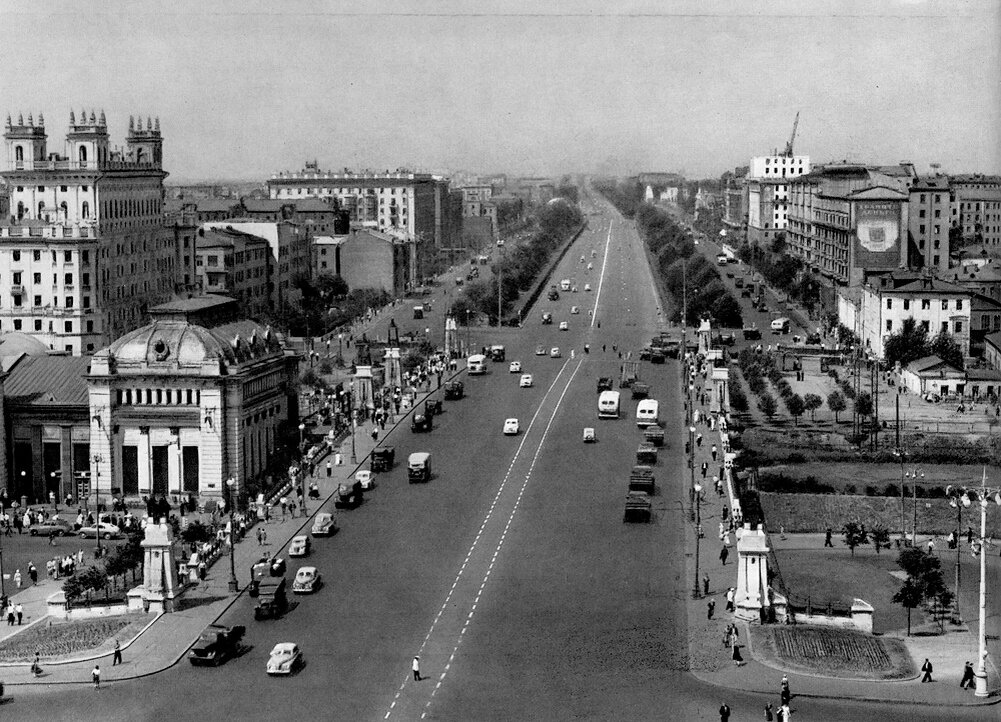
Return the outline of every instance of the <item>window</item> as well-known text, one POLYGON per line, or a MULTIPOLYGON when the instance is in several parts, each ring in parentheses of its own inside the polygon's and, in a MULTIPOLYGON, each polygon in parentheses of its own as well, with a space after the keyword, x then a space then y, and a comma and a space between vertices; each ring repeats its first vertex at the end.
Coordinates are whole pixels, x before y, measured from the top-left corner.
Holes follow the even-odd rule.
POLYGON ((19 294, 15 295, 13 295, 13 305, 16 307, 21 307, 22 305, 22 296, 19 294))
POLYGON ((33 260, 36 261, 40 261, 41 254, 41 250, 33 250, 33 260))
POLYGON ((90 273, 83 273, 81 283, 85 288, 90 286, 90 273))
POLYGON ((13 285, 21 285, 22 281, 22 272, 18 271, 13 273, 13 285))
POLYGON ((956 302, 956 310, 963 310, 963 303, 962 299, 957 299, 956 302))
POLYGON ((921 309, 924 310, 930 310, 930 299, 922 299, 921 304, 921 309))
POLYGON ((947 299, 943 299, 941 303, 942 303, 942 310, 948 310, 948 301, 947 299))
POLYGON ((65 332, 70 333, 72 333, 73 329, 73 322, 71 321, 66 321, 65 320, 64 325, 65 332))
POLYGON ((948 322, 944 321, 942 322, 941 323, 941 333, 948 333, 948 322))
POLYGON ((919 232, 923 234, 926 232, 926 226, 923 224, 922 223, 919 227, 919 232))
POLYGON ((13 250, 12 253, 12 260, 18 263, 21 259, 21 254, 20 250, 13 250))
POLYGON ((86 323, 86 329, 88 333, 92 333, 94 329, 94 322, 88 320, 86 323))
POLYGON ((886 331, 891 333, 893 325, 893 321, 888 319, 887 321, 886 319, 886 331))
POLYGON ((87 250, 83 250, 82 253, 82 262, 85 264, 89 263, 89 251, 87 250))
POLYGON ((34 298, 34 306, 38 307, 42 306, 42 296, 40 295, 35 295, 34 298))
POLYGON ((65 299, 66 302, 65 305, 66 308, 72 308, 74 304, 74 301, 72 296, 67 296, 65 299))
POLYGON ((941 216, 941 210, 937 209, 936 209, 934 213, 934 217, 936 218, 940 218, 941 216))
POLYGON ((954 331, 957 335, 963 332, 963 322, 957 321, 958 322, 954 322, 954 331))
POLYGON ((926 216, 926 211, 923 209, 922 208, 919 212, 919 218, 925 218, 926 216))
POLYGON ((36 284, 41 284, 41 273, 34 273, 33 276, 33 282, 36 284))
POLYGON ((908 299, 904 299, 903 302, 903 310, 909 310, 910 306, 910 300, 908 299))
POLYGON ((91 301, 89 296, 83 296, 82 299, 82 304, 83 308, 90 308, 91 304, 91 301))
POLYGON ((888 298, 886 301, 886 307, 888 310, 892 309, 892 299, 888 298))
POLYGON ((72 251, 66 250, 68 251, 64 251, 64 261, 67 262, 71 262, 72 260, 72 251))
POLYGON ((89 343, 86 345, 86 349, 88 353, 92 353, 94 350, 94 345, 93 343, 89 343))
POLYGON ((38 319, 34 320, 34 329, 37 333, 42 331, 42 321, 41 319, 38 319))
POLYGON ((86 219, 90 219, 90 214, 89 203, 86 201, 84 201, 81 206, 81 214, 82 218, 86 219))
POLYGON ((14 330, 19 331, 22 329, 22 320, 20 319, 15 319, 13 322, 14 330))
POLYGON ((73 274, 71 273, 66 273, 64 276, 65 284, 68 285, 72 285, 73 283, 73 274))

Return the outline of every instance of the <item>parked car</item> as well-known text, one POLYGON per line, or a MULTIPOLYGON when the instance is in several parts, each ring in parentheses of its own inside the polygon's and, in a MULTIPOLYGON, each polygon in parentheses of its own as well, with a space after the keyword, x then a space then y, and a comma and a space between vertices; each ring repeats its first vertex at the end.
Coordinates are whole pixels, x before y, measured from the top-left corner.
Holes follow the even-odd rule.
POLYGON ((272 675, 290 675, 304 665, 304 660, 302 650, 296 644, 289 642, 283 642, 275 645, 271 651, 269 657, 267 664, 267 674, 272 675))
POLYGON ((546 355, 546 350, 544 346, 540 345, 537 345, 535 351, 535 355, 546 355))
POLYGON ((581 312, 580 311, 578 306, 572 306, 570 310, 570 314, 573 315, 577 315, 581 312))
POLYGON ((55 516, 29 526, 28 531, 31 536, 47 536, 51 533, 57 536, 62 536, 74 533, 73 525, 68 521, 55 516))
POLYGON ((121 531, 116 525, 105 522, 99 522, 99 523, 82 527, 77 534, 82 538, 97 538, 98 534, 104 539, 118 539, 121 535, 121 531))
POLYGON ((306 594, 315 592, 322 585, 321 576, 316 567, 312 566, 306 566, 298 569, 292 585, 292 590, 294 594, 306 594))
POLYGON ((520 373, 522 369, 521 361, 512 361, 509 366, 509 373, 520 373))
POLYGON ((230 627, 212 624, 205 629, 188 653, 189 662, 195 666, 217 666, 237 654, 242 639, 246 630, 245 626, 239 625, 230 627))
POLYGON ((559 325, 559 330, 562 331, 567 331, 569 330, 569 326, 567 321, 561 321, 559 325))
POLYGON ((533 376, 530 374, 525 374, 521 376, 519 384, 520 388, 529 388, 533 386, 533 376))
POLYGON ((288 551, 288 555, 291 557, 305 557, 311 552, 311 543, 309 537, 306 535, 299 535, 292 538, 288 551))
POLYGON ((551 358, 561 358, 561 352, 559 347, 552 347, 549 354, 551 358))
POLYGON ((310 532, 312 536, 330 536, 337 532, 337 528, 333 514, 322 512, 316 515, 310 532))
POLYGON ((519 422, 517 418, 509 418, 505 420, 503 427, 503 435, 517 435, 520 430, 519 422))

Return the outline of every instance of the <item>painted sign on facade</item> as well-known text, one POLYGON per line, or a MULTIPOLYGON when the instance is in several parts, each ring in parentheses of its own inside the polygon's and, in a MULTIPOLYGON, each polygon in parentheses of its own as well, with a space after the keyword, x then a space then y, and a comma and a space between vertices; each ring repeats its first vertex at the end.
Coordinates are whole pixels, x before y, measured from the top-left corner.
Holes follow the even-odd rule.
POLYGON ((900 211, 900 202, 876 201, 858 201, 856 205, 856 214, 855 265, 862 268, 875 269, 892 269, 899 266, 901 257, 900 211))

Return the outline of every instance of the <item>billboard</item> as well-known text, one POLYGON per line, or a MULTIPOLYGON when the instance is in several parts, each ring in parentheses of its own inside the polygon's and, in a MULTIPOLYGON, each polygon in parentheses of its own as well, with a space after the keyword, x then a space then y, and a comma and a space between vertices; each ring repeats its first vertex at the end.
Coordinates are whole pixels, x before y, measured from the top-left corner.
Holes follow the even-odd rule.
POLYGON ((901 244, 900 201, 875 200, 871 201, 855 201, 856 234, 854 241, 854 265, 859 268, 889 270, 900 267, 902 255, 901 244))

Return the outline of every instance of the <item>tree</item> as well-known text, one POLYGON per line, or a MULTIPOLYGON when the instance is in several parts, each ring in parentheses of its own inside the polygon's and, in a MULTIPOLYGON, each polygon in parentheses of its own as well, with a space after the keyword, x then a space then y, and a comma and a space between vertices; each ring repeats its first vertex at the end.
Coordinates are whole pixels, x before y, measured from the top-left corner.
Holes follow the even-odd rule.
POLYGON ((926 330, 911 317, 904 320, 901 329, 897 332, 892 334, 884 343, 884 360, 890 366, 898 364, 902 367, 906 367, 909 363, 929 355, 929 345, 926 330))
POLYGON ((804 409, 809 412, 811 416, 811 422, 815 421, 815 411, 819 409, 823 404, 823 400, 818 394, 808 393, 803 397, 804 409))
POLYGON ((915 584, 911 577, 907 577, 902 586, 894 595, 890 601, 901 605, 907 609, 907 636, 911 636, 911 614, 912 610, 918 607, 923 599, 923 593, 919 586, 915 584))
POLYGON ((769 394, 766 393, 759 397, 758 407, 769 419, 773 418, 778 409, 777 408, 777 404, 774 398, 769 394))
POLYGON ((836 423, 839 423, 839 414, 847 408, 847 405, 843 395, 838 391, 833 391, 828 396, 827 401, 828 407, 835 415, 836 419, 836 423))
POLYGON ((340 298, 348 295, 349 291, 348 283, 339 275, 321 274, 315 280, 315 285, 323 297, 327 300, 334 298, 340 298))
POLYGON ((871 395, 867 392, 863 392, 859 394, 854 403, 855 407, 855 411, 860 417, 867 418, 873 414, 874 407, 871 395))
POLYGON ((733 384, 730 389, 730 406, 733 411, 742 412, 746 412, 748 409, 748 401, 746 396, 738 384, 733 384))
POLYGON ((933 339, 930 346, 930 352, 961 371, 964 367, 964 359, 962 350, 951 335, 947 332, 942 332, 933 339))
POLYGON ((854 556, 855 548, 868 543, 868 534, 864 527, 855 522, 847 522, 843 528, 843 536, 845 544, 849 547, 852 556, 854 556))
POLYGON ((889 549, 890 545, 890 531, 884 527, 878 526, 871 530, 870 536, 877 554, 879 554, 882 547, 889 549))
POLYGON ((793 394, 785 399, 786 406, 789 412, 794 418, 794 422, 798 427, 798 418, 805 412, 805 403, 802 397, 797 394, 793 394))

